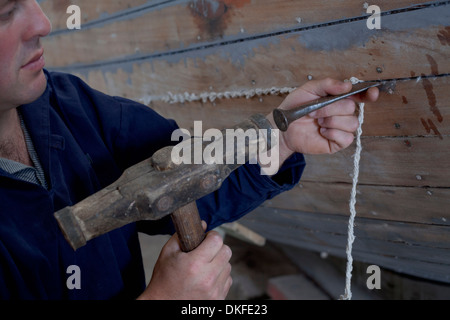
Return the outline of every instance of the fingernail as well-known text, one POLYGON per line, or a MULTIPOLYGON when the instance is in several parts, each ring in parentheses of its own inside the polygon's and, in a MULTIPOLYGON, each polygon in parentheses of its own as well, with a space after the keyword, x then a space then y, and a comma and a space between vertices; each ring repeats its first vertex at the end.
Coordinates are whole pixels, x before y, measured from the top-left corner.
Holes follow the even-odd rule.
POLYGON ((317 113, 317 111, 313 111, 315 112, 312 112, 308 115, 311 117, 315 117, 317 113))
POLYGON ((324 118, 319 118, 318 120, 318 124, 321 125, 323 125, 324 122, 324 118))
POLYGON ((320 128, 320 132, 321 134, 325 133, 327 129, 325 128, 320 128))

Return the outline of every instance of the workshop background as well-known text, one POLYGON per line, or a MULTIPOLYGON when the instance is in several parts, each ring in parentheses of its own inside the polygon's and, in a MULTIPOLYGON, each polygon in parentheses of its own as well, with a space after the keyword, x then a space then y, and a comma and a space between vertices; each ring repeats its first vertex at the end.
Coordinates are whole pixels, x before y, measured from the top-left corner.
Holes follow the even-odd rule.
MULTIPOLYGON (((354 76, 362 80, 397 80, 395 91, 381 94, 378 103, 366 104, 362 142, 363 146, 357 199, 356 238, 353 248, 355 263, 353 282, 354 299, 448 299, 450 295, 450 164, 449 116, 450 112, 450 1, 380 0, 373 2, 354 0, 165 0, 73 0, 39 0, 39 4, 52 22, 53 31, 44 41, 47 69, 77 74, 94 88, 111 95, 123 96, 144 103, 167 117, 175 119, 181 127, 192 131, 194 121, 203 121, 203 129, 230 127, 256 113, 267 114, 286 97, 278 88, 297 87, 310 80, 328 77, 347 79, 354 76), (366 283, 368 265, 381 266, 381 289, 368 290, 366 283), (372 4, 382 10, 379 16, 367 11, 372 4), (226 92, 242 93, 238 98, 226 99, 226 92), (79 29, 77 29, 77 10, 68 10, 71 5, 79 7, 79 29), (368 23, 369 19, 380 22, 379 30, 368 23), (173 97, 182 102, 170 103, 173 97)), ((300 184, 292 190, 266 203, 236 223, 221 229, 234 252, 233 261, 234 284, 229 297, 239 299, 337 299, 344 289, 345 254, 354 150, 354 145, 343 152, 330 156, 307 156, 307 168, 300 184)), ((142 246, 149 273, 165 238, 142 236, 142 246)))

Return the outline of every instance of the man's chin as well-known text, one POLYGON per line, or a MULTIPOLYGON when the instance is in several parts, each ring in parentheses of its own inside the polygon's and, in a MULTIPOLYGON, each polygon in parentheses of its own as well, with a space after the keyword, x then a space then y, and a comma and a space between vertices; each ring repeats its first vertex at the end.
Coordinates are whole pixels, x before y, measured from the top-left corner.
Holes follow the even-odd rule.
POLYGON ((38 99, 45 91, 47 86, 47 80, 43 70, 41 70, 38 75, 29 81, 24 87, 28 87, 26 88, 28 89, 23 91, 26 92, 22 98, 23 98, 23 100, 22 104, 26 104, 31 103, 38 99))

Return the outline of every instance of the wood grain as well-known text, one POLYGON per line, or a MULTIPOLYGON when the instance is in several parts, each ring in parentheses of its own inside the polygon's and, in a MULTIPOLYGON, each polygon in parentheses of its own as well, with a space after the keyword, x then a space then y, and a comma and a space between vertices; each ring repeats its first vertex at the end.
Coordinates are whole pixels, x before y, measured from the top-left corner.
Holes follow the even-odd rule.
MULTIPOLYGON (((365 43, 342 50, 314 50, 302 44, 301 39, 316 32, 315 29, 283 36, 251 40, 224 45, 179 52, 171 54, 159 54, 147 57, 140 56, 115 62, 101 61, 97 64, 89 65, 75 65, 57 69, 77 74, 97 89, 111 94, 129 97, 136 100, 145 99, 149 96, 164 95, 168 92, 179 93, 189 92, 196 93, 211 91, 219 92, 253 87, 268 88, 275 86, 297 87, 306 82, 309 76, 318 79, 328 77, 347 79, 353 76, 366 80, 405 78, 431 74, 430 62, 428 57, 432 57, 441 74, 449 73, 450 63, 444 47, 441 52, 435 47, 442 47, 436 35, 442 30, 441 26, 430 27, 414 30, 414 37, 407 32, 399 31, 381 34, 367 39, 365 43), (402 38, 402 47, 398 46, 398 40, 402 38), (404 59, 405 54, 409 59, 404 59)), ((48 41, 44 44, 47 51, 54 54, 48 57, 49 66, 57 66, 62 64, 57 61, 71 55, 64 52, 65 46, 57 41, 53 43, 48 41)), ((342 33, 343 37, 357 29, 365 28, 365 23, 360 21, 333 28, 335 33, 342 33)), ((92 52, 85 48, 82 53, 92 52)), ((72 63, 79 63, 75 60, 71 59, 72 63)), ((114 48, 109 49, 114 53, 114 48)))
POLYGON ((42 9, 52 23, 52 30, 58 32, 66 29, 66 21, 70 15, 66 13, 67 9, 70 5, 78 5, 81 10, 81 20, 82 26, 105 17, 134 8, 141 6, 148 2, 157 3, 158 1, 135 0, 117 1, 103 1, 81 0, 43 0, 38 1, 42 9))
MULTIPOLYGON (((418 276, 429 279, 450 283, 450 278, 448 271, 450 264, 450 254, 448 238, 448 227, 386 221, 384 222, 356 217, 355 234, 356 238, 353 247, 353 255, 356 260, 382 266, 395 271, 418 276)), ((324 252, 345 258, 345 249, 347 242, 347 230, 348 218, 341 216, 318 214, 267 208, 259 208, 241 220, 244 225, 261 234, 265 235, 267 239, 280 243, 296 246, 315 251, 324 252)))
MULTIPOLYGON (((377 103, 367 103, 365 109, 365 120, 363 130, 363 136, 384 137, 427 136, 435 136, 442 138, 450 134, 450 128, 448 120, 450 116, 450 104, 447 99, 450 82, 450 77, 442 77, 428 80, 431 85, 431 89, 424 89, 423 82, 414 80, 397 82, 394 94, 382 93, 377 103), (427 90, 434 95, 435 101, 429 101, 427 90), (432 110, 438 110, 441 118, 436 117, 432 110)), ((285 95, 265 96, 248 99, 243 98, 237 99, 224 99, 206 103, 198 102, 179 104, 171 104, 158 101, 148 104, 154 109, 166 117, 176 119, 180 126, 191 130, 194 121, 202 120, 205 128, 225 128, 231 124, 235 124, 255 113, 268 114, 283 101, 285 95)))
MULTIPOLYGON (((425 188, 358 185, 356 209, 358 217, 368 218, 378 220, 430 224, 450 226, 450 211, 449 206, 450 188, 425 188)), ((332 183, 310 182, 301 181, 293 190, 281 194, 273 199, 266 202, 264 206, 295 211, 308 212, 319 214, 331 214, 345 216, 349 216, 349 204, 351 185, 343 183, 332 183)))
MULTIPOLYGON (((331 21, 367 16, 364 1, 346 0, 333 4, 326 0, 314 1, 294 1, 282 0, 278 1, 266 0, 251 1, 247 0, 201 1, 158 1, 145 5, 143 1, 92 2, 86 1, 78 1, 84 17, 84 23, 89 22, 88 26, 79 31, 55 35, 48 38, 51 44, 58 43, 60 55, 53 61, 53 66, 63 66, 75 63, 89 63, 101 60, 109 60, 114 57, 132 56, 137 54, 144 55, 184 49, 200 44, 250 38, 255 36, 268 35, 319 25, 331 21), (115 12, 118 18, 109 20, 105 23, 100 20, 95 26, 91 21, 115 12), (92 51, 96 54, 85 54, 92 51), (136 9, 142 10, 130 10, 129 7, 136 9)), ((57 4, 47 1, 42 2, 43 9, 54 22, 54 30, 65 29, 65 20, 68 16, 65 11, 69 2, 67 0, 57 4)), ((428 1, 390 1, 384 0, 377 3, 384 12, 425 3, 428 1)))
MULTIPOLYGON (((258 38, 245 36, 230 42, 202 43, 193 47, 188 47, 184 38, 170 36, 157 20, 146 20, 145 31, 156 28, 151 37, 139 36, 140 31, 129 25, 118 28, 131 43, 116 39, 113 44, 108 42, 109 35, 119 34, 99 31, 103 28, 90 28, 86 31, 76 32, 48 38, 45 42, 47 63, 51 67, 64 66, 65 70, 79 74, 96 88, 107 93, 139 99, 151 95, 164 94, 168 92, 183 92, 222 91, 248 87, 295 86, 304 83, 309 75, 315 78, 330 76, 342 79, 357 76, 363 79, 394 78, 409 77, 413 75, 430 74, 430 56, 439 73, 450 72, 448 55, 438 36, 445 29, 432 15, 444 12, 448 6, 427 9, 431 12, 417 24, 417 11, 398 13, 384 17, 385 25, 394 24, 390 30, 368 32, 365 19, 309 29, 293 29, 283 34, 269 32, 258 38), (154 43, 166 42, 183 43, 183 50, 155 49, 154 43), (360 30, 359 38, 346 44, 330 43, 331 34, 341 39, 354 37, 355 30, 360 30), (135 52, 136 44, 144 45, 149 41, 154 42, 148 44, 157 53, 153 55, 141 51, 135 52), (93 29, 97 34, 84 34, 93 29), (96 64, 86 65, 86 59, 96 64), (134 52, 121 52, 125 48, 134 52), (382 73, 377 72, 377 68, 381 68, 382 73)), ((171 25, 178 23, 167 17, 178 17, 169 11, 163 19, 171 21, 171 25)), ((189 27, 182 27, 183 32, 191 32, 189 27)), ((158 10, 158 17, 164 16, 158 10)))
MULTIPOLYGON (((361 139, 363 148, 361 156, 359 183, 364 184, 394 186, 439 187, 449 187, 450 169, 447 159, 450 155, 450 139, 440 139, 436 137, 376 138, 368 138, 361 139)), ((308 167, 303 176, 303 181, 320 182, 343 182, 350 183, 353 170, 353 162, 354 146, 332 155, 307 156, 308 167)))

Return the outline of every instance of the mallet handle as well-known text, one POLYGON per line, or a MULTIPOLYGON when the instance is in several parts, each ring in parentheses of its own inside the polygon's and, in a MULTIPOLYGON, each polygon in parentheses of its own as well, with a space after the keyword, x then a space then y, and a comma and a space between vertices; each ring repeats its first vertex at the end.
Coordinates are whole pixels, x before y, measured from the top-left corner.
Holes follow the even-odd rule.
MULTIPOLYGON (((196 202, 193 201, 175 210, 171 215, 172 220, 179 239, 181 250, 184 252, 190 252, 200 245, 206 235, 202 225, 196 202)), ((171 148, 166 148, 161 150, 160 150, 154 154, 152 159, 155 169, 159 171, 167 171, 175 168, 176 167, 171 160, 170 154, 171 148)))

